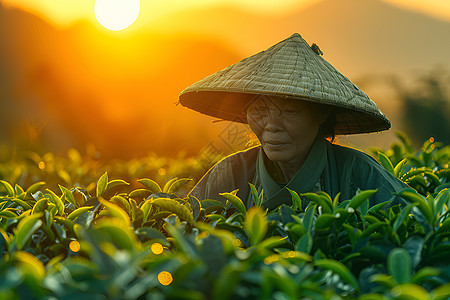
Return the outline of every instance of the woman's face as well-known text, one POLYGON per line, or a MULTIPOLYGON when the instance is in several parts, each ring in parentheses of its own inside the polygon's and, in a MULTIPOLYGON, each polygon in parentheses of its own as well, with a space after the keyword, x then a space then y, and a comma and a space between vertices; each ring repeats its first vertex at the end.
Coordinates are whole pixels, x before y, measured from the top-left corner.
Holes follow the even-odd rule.
POLYGON ((285 163, 294 163, 298 161, 302 164, 306 157, 318 132, 320 126, 326 119, 328 112, 320 112, 319 105, 309 102, 301 101, 270 96, 261 95, 253 101, 246 111, 248 124, 259 140, 268 158, 273 161, 285 163))

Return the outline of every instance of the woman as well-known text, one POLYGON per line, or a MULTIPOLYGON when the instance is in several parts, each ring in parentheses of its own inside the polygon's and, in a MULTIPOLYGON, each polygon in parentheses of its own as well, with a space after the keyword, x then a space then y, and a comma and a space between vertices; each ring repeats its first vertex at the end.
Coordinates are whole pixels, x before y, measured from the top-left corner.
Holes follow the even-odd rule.
MULTIPOLYGON (((335 134, 346 134, 365 133, 390 129, 390 123, 372 100, 355 85, 321 57, 321 52, 315 44, 310 47, 299 34, 295 34, 264 51, 247 58, 192 85, 181 93, 179 101, 182 105, 208 115, 237 122, 248 123, 260 142, 261 146, 231 155, 222 160, 209 170, 189 194, 201 199, 215 199, 223 202, 224 198, 218 194, 239 189, 237 195, 246 202, 247 208, 254 204, 248 183, 253 183, 259 192, 264 191, 263 208, 274 209, 282 204, 292 204, 289 188, 299 193, 324 191, 333 197, 340 192, 343 200, 351 198, 358 190, 379 189, 369 200, 370 206, 392 199, 391 205, 402 202, 391 195, 406 186, 378 164, 373 158, 357 150, 332 144, 326 138, 334 140, 335 134)), ((304 208, 308 202, 302 198, 304 208)))

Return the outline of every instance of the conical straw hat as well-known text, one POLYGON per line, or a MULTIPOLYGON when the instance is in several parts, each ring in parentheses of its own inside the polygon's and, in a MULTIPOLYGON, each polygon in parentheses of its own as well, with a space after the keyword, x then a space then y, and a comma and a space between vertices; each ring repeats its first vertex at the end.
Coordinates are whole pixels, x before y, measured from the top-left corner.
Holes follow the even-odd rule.
POLYGON ((276 44, 264 51, 260 52, 203 79, 185 89, 180 95, 179 101, 182 105, 207 115, 227 120, 243 123, 247 122, 244 109, 256 95, 272 95, 320 103, 335 106, 336 121, 335 134, 349 134, 373 132, 385 130, 390 128, 390 122, 371 99, 353 83, 319 55, 320 50, 313 50, 299 34, 295 33, 290 37, 276 44))

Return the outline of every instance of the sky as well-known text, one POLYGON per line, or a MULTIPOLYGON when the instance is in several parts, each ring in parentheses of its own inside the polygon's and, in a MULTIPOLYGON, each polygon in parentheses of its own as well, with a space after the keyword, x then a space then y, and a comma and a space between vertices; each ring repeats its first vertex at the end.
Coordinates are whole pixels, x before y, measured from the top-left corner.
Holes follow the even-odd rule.
MULTIPOLYGON (((321 0, 245 0, 178 0, 141 0, 141 12, 135 27, 144 26, 153 19, 180 10, 219 5, 230 4, 246 9, 268 14, 282 14, 290 10, 305 7, 321 0)), ((95 0, 0 0, 2 4, 19 7, 37 13, 54 23, 61 26, 69 26, 78 21, 87 19, 95 22, 95 18, 93 9, 95 0)), ((439 18, 450 21, 450 0, 380 0, 405 8, 421 12, 439 18)))

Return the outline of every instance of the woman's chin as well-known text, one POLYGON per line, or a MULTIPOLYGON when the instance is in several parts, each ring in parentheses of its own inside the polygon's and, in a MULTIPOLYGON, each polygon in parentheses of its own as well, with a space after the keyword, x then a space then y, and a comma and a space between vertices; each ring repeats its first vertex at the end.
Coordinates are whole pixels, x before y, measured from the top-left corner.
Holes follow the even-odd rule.
POLYGON ((290 151, 286 151, 285 147, 279 146, 270 146, 264 145, 263 149, 267 157, 272 161, 285 161, 289 159, 290 155, 290 151))

